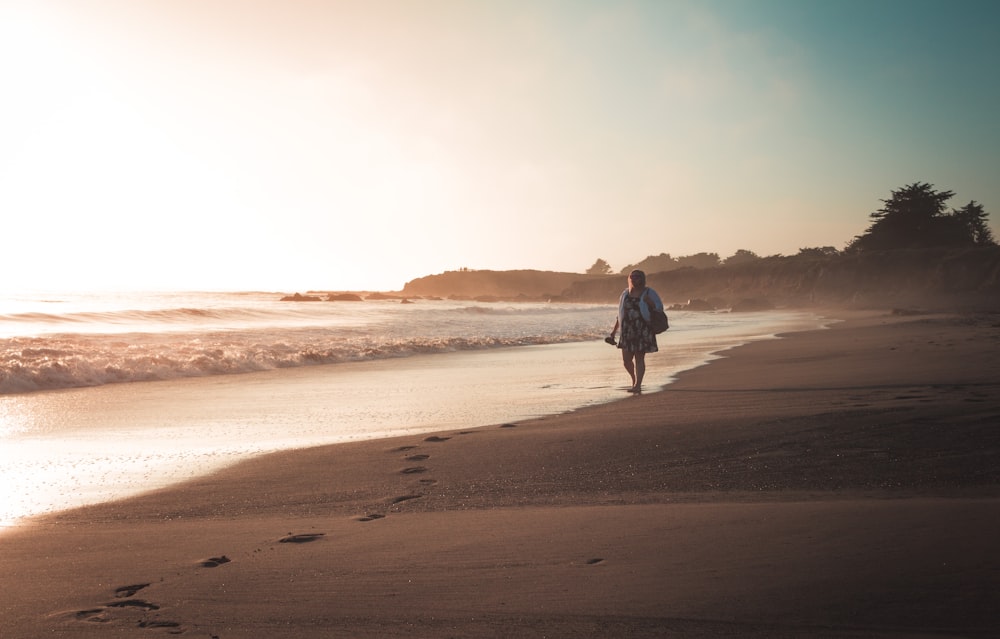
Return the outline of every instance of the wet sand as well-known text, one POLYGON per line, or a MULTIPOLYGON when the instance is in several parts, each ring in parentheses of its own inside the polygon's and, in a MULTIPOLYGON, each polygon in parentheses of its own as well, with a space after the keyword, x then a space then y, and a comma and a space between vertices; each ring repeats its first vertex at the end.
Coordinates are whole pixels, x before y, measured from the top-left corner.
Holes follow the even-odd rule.
MULTIPOLYGON (((900 317, 873 313, 852 315, 832 328, 737 347, 715 362, 684 374, 668 390, 539 420, 285 452, 261 457, 199 480, 129 500, 60 513, 0 535, 0 636, 13 638, 46 636, 325 637, 993 637, 1000 633, 1000 324, 997 315, 900 317)), ((669 335, 661 353, 648 359, 651 371, 669 352, 669 335)))

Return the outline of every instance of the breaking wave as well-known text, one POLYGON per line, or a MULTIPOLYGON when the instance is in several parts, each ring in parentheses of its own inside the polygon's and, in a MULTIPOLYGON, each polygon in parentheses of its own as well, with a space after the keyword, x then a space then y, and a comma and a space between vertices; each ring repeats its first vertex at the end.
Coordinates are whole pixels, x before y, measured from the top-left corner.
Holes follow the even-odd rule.
POLYGON ((481 349, 556 343, 595 339, 607 333, 612 315, 608 307, 563 305, 550 307, 541 304, 482 306, 444 302, 409 306, 389 303, 280 305, 267 301, 230 306, 84 310, 59 313, 34 311, 0 314, 0 395, 107 384, 236 374, 268 370, 481 349))
POLYGON ((0 349, 0 394, 22 393, 43 390, 100 385, 104 384, 234 374, 285 368, 501 347, 555 343, 597 338, 598 333, 583 334, 566 334, 555 336, 531 335, 496 337, 414 337, 405 339, 331 338, 323 340, 282 340, 270 342, 221 336, 166 340, 162 339, 135 340, 129 335, 86 339, 7 339, 0 349))

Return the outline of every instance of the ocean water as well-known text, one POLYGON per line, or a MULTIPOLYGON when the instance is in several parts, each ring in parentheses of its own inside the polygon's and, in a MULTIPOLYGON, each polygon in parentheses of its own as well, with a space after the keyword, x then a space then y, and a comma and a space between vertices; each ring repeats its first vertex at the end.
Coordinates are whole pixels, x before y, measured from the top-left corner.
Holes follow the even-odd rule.
MULTIPOLYGON (((473 428, 563 412, 624 398, 628 380, 618 350, 602 342, 615 320, 615 304, 488 303, 446 300, 335 302, 281 302, 274 293, 189 293, 40 294, 0 297, 0 526, 18 525, 36 514, 130 496, 201 475, 248 457, 278 450, 452 428, 473 428)), ((650 392, 669 383, 679 372, 704 364, 733 345, 824 325, 822 318, 807 312, 778 311, 748 314, 672 312, 670 330, 659 337, 660 353, 649 356, 645 387, 650 392)))

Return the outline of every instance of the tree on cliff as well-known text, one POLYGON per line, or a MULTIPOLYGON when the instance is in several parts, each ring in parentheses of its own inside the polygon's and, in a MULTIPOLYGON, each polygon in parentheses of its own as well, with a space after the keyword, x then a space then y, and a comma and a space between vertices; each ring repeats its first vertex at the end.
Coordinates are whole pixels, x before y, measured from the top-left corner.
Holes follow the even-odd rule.
POLYGON ((678 268, 677 261, 667 253, 662 253, 657 256, 648 256, 643 260, 636 264, 628 265, 619 272, 624 275, 629 273, 633 270, 637 269, 645 271, 647 274, 652 273, 666 272, 678 268))
POLYGON ((973 200, 960 209, 952 211, 952 216, 956 218, 964 229, 972 239, 974 244, 979 246, 996 245, 995 241, 987 220, 988 216, 982 205, 973 200))
POLYGON ((836 257, 840 253, 835 247, 829 246, 825 246, 823 247, 814 247, 800 248, 797 257, 822 258, 836 257))
POLYGON ((612 273, 612 268, 604 259, 598 258, 592 266, 585 271, 586 274, 591 275, 607 275, 612 273))
POLYGON ((733 266, 756 261, 760 259, 758 255, 752 251, 744 249, 739 249, 731 256, 723 260, 723 264, 727 266, 733 266))
POLYGON ((702 252, 697 254, 690 255, 677 258, 678 267, 684 268, 689 267, 699 269, 713 268, 719 266, 721 262, 719 255, 715 253, 702 252))
POLYGON ((892 192, 890 199, 883 200, 884 206, 869 215, 873 221, 865 233, 854 238, 845 250, 849 252, 911 248, 960 247, 973 246, 984 243, 991 244, 992 240, 986 221, 986 213, 974 201, 959 211, 945 213, 947 201, 955 194, 951 191, 937 191, 932 185, 925 183, 914 183, 892 192))

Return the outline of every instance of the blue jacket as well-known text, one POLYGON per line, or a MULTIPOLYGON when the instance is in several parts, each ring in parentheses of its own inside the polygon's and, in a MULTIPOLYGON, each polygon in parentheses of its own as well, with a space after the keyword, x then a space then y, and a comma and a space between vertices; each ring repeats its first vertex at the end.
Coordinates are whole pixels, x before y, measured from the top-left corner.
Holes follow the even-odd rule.
MULTIPOLYGON (((649 305, 647 303, 647 297, 655 308, 662 311, 664 308, 663 303, 656 291, 651 288, 647 287, 640 298, 640 311, 644 320, 648 322, 651 320, 649 305)), ((629 292, 626 288, 621 295, 619 302, 618 315, 618 320, 619 326, 622 326, 624 321, 624 310, 625 300, 629 292)))

